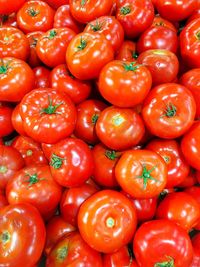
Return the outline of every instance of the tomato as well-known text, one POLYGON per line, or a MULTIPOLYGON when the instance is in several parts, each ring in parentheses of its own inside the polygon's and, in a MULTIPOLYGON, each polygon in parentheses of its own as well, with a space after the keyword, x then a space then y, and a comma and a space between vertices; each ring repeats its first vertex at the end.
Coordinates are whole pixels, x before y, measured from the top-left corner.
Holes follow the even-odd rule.
POLYGON ((19 8, 24 4, 26 0, 19 0, 15 1, 11 0, 0 0, 0 14, 4 14, 6 15, 11 13, 14 12, 18 11, 19 8))
POLYGON ((166 83, 157 86, 151 90, 144 102, 142 112, 142 116, 144 120, 146 126, 152 134, 161 138, 165 138, 169 139, 176 138, 182 135, 192 126, 194 119, 196 111, 196 106, 194 98, 191 92, 185 87, 181 85, 174 83, 166 83))
POLYGON ((53 27, 56 28, 61 28, 65 27, 69 28, 75 32, 75 33, 79 33, 81 30, 82 29, 81 24, 80 24, 75 20, 71 14, 70 10, 70 6, 68 5, 66 5, 66 0, 63 1, 65 1, 64 5, 60 6, 56 11, 54 18, 54 22, 53 27))
POLYGON ((88 24, 86 26, 84 30, 84 32, 93 33, 97 32, 103 34, 112 46, 114 51, 118 51, 118 50, 122 44, 124 39, 124 31, 122 26, 118 20, 113 16, 102 16, 97 19, 92 21, 88 24))
POLYGON ((137 50, 139 54, 147 50, 152 49, 165 49, 175 53, 177 52, 178 44, 178 39, 177 35, 175 31, 167 27, 163 26, 151 26, 145 31, 141 34, 138 40, 137 45, 137 50))
POLYGON ((96 131, 97 135, 101 142, 109 148, 116 150, 124 150, 136 145, 139 143, 143 136, 145 131, 144 124, 139 114, 136 113, 133 109, 129 109, 119 108, 114 106, 110 106, 102 111, 97 121, 96 126, 96 131))
POLYGON ((101 71, 99 76, 98 87, 101 94, 104 98, 112 104, 121 107, 132 107, 136 105, 141 103, 145 98, 150 90, 151 89, 152 81, 151 75, 149 71, 145 66, 137 64, 136 62, 126 62, 122 61, 114 60, 105 65, 101 71))
POLYGON ((74 31, 68 28, 58 28, 60 29, 53 28, 48 31, 42 35, 41 36, 38 41, 36 47, 36 51, 38 56, 43 63, 48 66, 52 68, 55 67, 60 64, 64 64, 65 62, 65 58, 66 50, 71 39, 76 35, 74 31))
POLYGON ((185 19, 191 15, 195 10, 197 7, 197 1, 195 0, 180 0, 182 1, 174 0, 156 0, 155 6, 159 14, 164 18, 170 21, 180 21, 185 19))
POLYGON ((22 119, 20 113, 20 106, 18 103, 18 106, 17 104, 13 110, 11 118, 12 123, 13 127, 20 135, 25 136, 26 136, 26 132, 25 132, 22 119))
POLYGON ((136 45, 135 42, 129 40, 125 40, 122 44, 117 53, 116 58, 118 60, 128 61, 131 62, 135 60, 136 59, 137 59, 136 49, 136 45))
POLYGON ((8 146, 0 145, 0 188, 3 189, 5 188, 8 182, 13 176, 17 171, 24 167, 24 161, 20 153, 15 148, 8 146))
POLYGON ((48 163, 41 148, 40 144, 36 142, 32 139, 28 137, 22 136, 17 136, 14 140, 11 145, 19 151, 23 158, 25 162, 26 166, 28 166, 38 164, 46 164, 48 163))
POLYGON ((65 4, 68 4, 69 2, 69 0, 41 0, 46 2, 55 9, 57 9, 61 6, 65 4))
POLYGON ((0 138, 10 134, 12 133, 14 129, 12 123, 11 118, 13 109, 12 108, 12 107, 5 103, 0 102, 0 125, 1 123, 0 132, 0 138))
POLYGON ((38 31, 47 31, 53 27, 54 14, 55 14, 54 10, 46 3, 42 1, 38 0, 30 0, 32 1, 27 1, 19 10, 17 14, 17 23, 19 28, 25 33, 33 32, 38 31))
POLYGON ((49 69, 42 66, 39 66, 35 68, 34 67, 33 71, 35 75, 35 84, 34 88, 46 88, 51 87, 50 84, 50 73, 51 73, 49 69))
POLYGON ((26 35, 29 41, 30 49, 30 53, 28 59, 28 61, 27 61, 29 65, 33 68, 41 65, 41 61, 38 56, 36 52, 36 45, 38 41, 39 37, 44 33, 41 31, 35 31, 37 32, 33 32, 29 33, 26 35))
POLYGON ((150 49, 145 51, 140 54, 137 60, 138 63, 143 65, 148 68, 152 76, 152 82, 154 86, 157 85, 164 83, 168 83, 173 82, 176 77, 178 73, 179 67, 179 62, 177 56, 173 53, 167 50, 161 49, 150 49))
POLYGON ((108 15, 111 11, 113 5, 113 1, 103 0, 89 0, 91 1, 85 0, 69 0, 70 8, 71 13, 74 18, 78 21, 82 23, 87 23, 101 16, 108 15))
POLYGON ((67 138, 62 140, 58 143, 53 146, 51 150, 50 164, 51 172, 54 178, 57 182, 63 186, 68 187, 73 187, 82 185, 93 173, 93 162, 92 153, 86 143, 80 139, 72 138, 67 138))
POLYGON ((100 114, 107 106, 104 102, 94 99, 90 99, 84 101, 78 105, 77 106, 77 120, 74 133, 77 137, 88 143, 93 144, 98 143, 99 140, 96 134, 95 127, 95 126, 100 114))
POLYGON ((5 15, 0 14, 0 26, 3 27, 17 27, 16 14, 17 13, 12 13, 8 15, 3 14, 5 15))
POLYGON ((197 233, 192 239, 192 243, 193 247, 194 255, 192 263, 190 267, 198 267, 200 264, 200 233, 197 233))
POLYGON ((1 193, 0 194, 0 209, 3 207, 8 205, 8 202, 5 196, 1 193))
POLYGON ((186 179, 186 178, 189 174, 190 168, 185 159, 182 153, 180 146, 176 140, 172 140, 154 139, 147 144, 146 149, 148 149, 153 151, 159 154, 164 160, 167 166, 168 171, 166 188, 171 188, 177 186, 186 179))
POLYGON ((18 29, 13 27, 1 27, 0 30, 0 56, 1 58, 6 57, 14 57, 22 60, 26 60, 28 56, 30 51, 29 44, 27 37, 18 29))
POLYGON ((194 68, 200 68, 200 63, 198 59, 199 59, 200 53, 200 41, 199 43, 200 37, 200 30, 199 32, 200 24, 200 18, 199 18, 192 21, 188 24, 185 26, 180 35, 180 49, 181 55, 184 61, 189 67, 194 68))
POLYGON ((181 141, 181 148, 184 156, 188 163, 194 168, 198 170, 200 170, 200 123, 198 120, 187 132, 183 137, 181 141))
POLYGON ((112 190, 103 190, 96 193, 85 201, 81 206, 79 210, 78 217, 78 227, 81 235, 86 242, 93 248, 98 251, 106 253, 112 253, 116 251, 125 245, 129 243, 132 239, 137 225, 137 221, 136 212, 134 207, 129 199, 122 194, 116 191, 112 190))
POLYGON ((183 181, 183 182, 178 185, 178 187, 185 188, 190 187, 196 184, 197 182, 197 174, 195 170, 191 168, 189 174, 183 181))
POLYGON ((200 89, 199 85, 200 81, 199 76, 200 78, 200 68, 195 68, 197 69, 192 69, 188 71, 182 75, 179 81, 180 83, 181 84, 188 88, 192 93, 194 97, 196 104, 196 117, 197 119, 200 118, 200 89))
POLYGON ((92 87, 90 82, 88 81, 82 81, 74 77, 69 71, 66 65, 65 64, 61 64, 54 68, 51 73, 50 80, 50 86, 55 89, 59 92, 63 92, 67 94, 72 100, 75 104, 78 104, 82 102, 88 98, 91 92, 92 87))
POLYGON ((116 17, 122 25, 124 29, 126 37, 131 39, 137 37, 143 32, 152 24, 154 16, 154 8, 152 2, 149 0, 120 0, 118 6, 116 14, 116 17))
POLYGON ((28 136, 32 138, 37 142, 52 143, 56 143, 66 137, 70 135, 73 131, 75 127, 76 119, 76 110, 74 105, 70 98, 66 95, 57 92, 48 88, 39 88, 32 91, 24 97, 20 104, 20 114, 24 123, 24 129, 28 136))
POLYGON ((146 222, 140 226, 136 232, 133 243, 133 251, 139 266, 151 267, 168 266, 185 267, 189 267, 192 261, 193 255, 193 250, 192 246, 191 241, 186 231, 176 224, 168 220, 155 220, 146 222))
POLYGON ((158 14, 156 15, 155 15, 152 25, 153 26, 163 26, 171 29, 175 31, 176 33, 177 31, 177 29, 174 24, 167 20, 163 18, 158 14))
POLYGON ((63 237, 53 248, 47 258, 46 265, 44 266, 49 267, 62 267, 69 266, 73 267, 82 266, 92 267, 94 266, 99 267, 103 267, 100 253, 99 253, 93 249, 83 240, 81 236, 78 232, 74 232, 63 237))
POLYGON ((66 189, 63 194, 60 203, 60 212, 63 219, 67 222, 76 227, 77 225, 77 217, 79 209, 82 203, 91 196, 98 191, 97 190, 94 186, 88 184, 84 184, 84 185, 77 187, 66 189))
POLYGON ((66 56, 66 60, 68 67, 70 71, 76 78, 84 80, 93 79, 98 77, 101 69, 105 65, 114 58, 114 53, 113 49, 111 45, 104 35, 96 33, 90 34, 92 33, 80 33, 73 38, 68 46, 66 56))
POLYGON ((6 57, 1 60, 0 65, 0 101, 2 101, 17 102, 21 100, 25 94, 32 90, 34 85, 34 74, 32 70, 27 63, 19 59, 14 58, 10 57, 6 57))
POLYGON ((75 227, 68 223, 60 216, 53 216, 48 222, 46 226, 46 241, 44 250, 46 255, 48 255, 53 247, 54 247, 59 240, 67 234, 72 232, 76 230, 75 227))
POLYGON ((29 203, 36 207, 43 217, 47 219, 53 215, 59 202, 61 198, 62 189, 54 180, 51 174, 50 169, 48 165, 40 166, 35 165, 33 166, 29 166, 22 169, 15 174, 9 181, 6 188, 6 193, 7 199, 10 204, 15 204, 24 202, 29 203))
POLYGON ((39 260, 43 250, 45 242, 46 233, 44 223, 39 213, 36 208, 31 205, 27 203, 18 204, 10 205, 0 209, 0 263, 2 266, 13 267, 11 266, 19 267, 23 266, 26 267, 33 266, 39 260))

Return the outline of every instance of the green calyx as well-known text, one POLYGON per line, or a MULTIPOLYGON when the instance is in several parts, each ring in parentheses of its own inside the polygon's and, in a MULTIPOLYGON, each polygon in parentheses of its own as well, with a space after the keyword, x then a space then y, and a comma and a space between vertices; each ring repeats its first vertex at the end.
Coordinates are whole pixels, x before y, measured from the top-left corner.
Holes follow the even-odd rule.
POLYGON ((125 15, 129 14, 131 12, 131 8, 129 6, 125 6, 121 8, 120 9, 120 14, 125 15))
POLYGON ((92 119, 92 124, 96 124, 97 120, 98 120, 99 116, 98 114, 95 114, 93 115, 91 121, 92 119))
POLYGON ((5 174, 8 170, 9 169, 5 166, 0 166, 0 173, 5 174))
POLYGON ((86 4, 87 0, 81 0, 81 1, 80 5, 83 6, 86 4))
POLYGON ((84 50, 84 49, 87 45, 86 39, 85 41, 82 37, 81 35, 80 42, 80 43, 77 47, 78 51, 84 50))
POLYGON ((151 173, 155 170, 156 166, 155 165, 152 169, 148 170, 145 165, 143 165, 142 174, 138 176, 135 177, 143 180, 143 189, 146 189, 148 181, 149 180, 151 180, 158 181, 158 180, 151 176, 151 173))
POLYGON ((166 110, 165 108, 164 113, 162 117, 166 116, 166 117, 170 118, 175 116, 177 111, 176 106, 175 107, 172 103, 168 103, 166 106, 166 110))
POLYGON ((40 113, 40 114, 44 114, 43 113, 51 115, 52 114, 62 114, 59 112, 57 112, 57 108, 61 106, 63 103, 61 102, 55 105, 53 105, 52 100, 49 95, 48 97, 48 101, 49 103, 47 108, 43 108, 40 113))
POLYGON ((8 68, 8 65, 6 65, 2 64, 1 66, 0 64, 0 74, 6 74, 8 70, 9 66, 8 68))
POLYGON ((129 64, 124 63, 123 66, 126 72, 127 71, 136 71, 140 66, 141 65, 136 65, 135 66, 136 62, 132 62, 129 64))
POLYGON ((28 175, 28 179, 24 181, 27 182, 28 182, 28 187, 32 186, 32 185, 37 183, 42 180, 46 180, 43 178, 39 178, 37 174, 38 173, 35 173, 31 175, 30 174, 26 174, 27 177, 28 175))
POLYGON ((109 150, 106 150, 105 155, 108 159, 112 160, 116 160, 114 159, 118 158, 118 156, 116 152, 117 151, 111 150, 113 151, 109 150))
POLYGON ((199 41, 200 39, 200 31, 198 31, 196 35, 196 37, 199 41))
POLYGON ((62 166, 63 162, 65 159, 56 155, 57 154, 53 154, 50 161, 50 165, 55 169, 58 169, 62 166))
POLYGON ((91 29, 95 32, 96 32, 102 29, 102 25, 103 27, 102 23, 100 23, 98 19, 97 19, 95 24, 90 24, 91 29))
POLYGON ((39 11, 38 11, 33 8, 29 8, 28 10, 28 14, 32 17, 38 16, 37 15, 41 12, 39 11))
POLYGON ((170 162, 170 158, 168 156, 164 156, 163 158, 166 163, 169 163, 170 162))
POLYGON ((3 244, 4 246, 8 241, 9 243, 9 241, 11 237, 9 232, 8 231, 4 231, 1 235, 0 233, 0 240, 3 244))
POLYGON ((57 250, 57 259, 61 261, 64 261, 68 254, 68 247, 65 246, 60 248, 57 250))
POLYGON ((49 34, 48 39, 50 39, 50 40, 54 38, 57 34, 56 30, 50 30, 49 34))
POLYGON ((170 260, 161 263, 157 263, 153 266, 156 267, 175 267, 174 263, 174 259, 172 257, 168 256, 166 257, 170 260))

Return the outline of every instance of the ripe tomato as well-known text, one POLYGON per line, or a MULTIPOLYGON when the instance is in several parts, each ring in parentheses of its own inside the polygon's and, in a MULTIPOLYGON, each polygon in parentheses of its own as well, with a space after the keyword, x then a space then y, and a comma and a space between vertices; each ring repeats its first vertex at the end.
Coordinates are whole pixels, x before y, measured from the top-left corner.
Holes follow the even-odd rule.
POLYGON ((11 0, 0 0, 0 14, 4 14, 6 15, 11 13, 14 12, 18 11, 19 8, 24 4, 26 0, 19 0, 15 1, 11 0))
POLYGON ((29 43, 27 37, 18 29, 14 27, 1 27, 0 30, 0 56, 1 58, 6 57, 14 57, 25 61, 29 55, 30 51, 29 43))
POLYGON ((81 235, 77 232, 73 232, 73 233, 67 235, 60 239, 52 249, 50 253, 47 258, 46 265, 44 266, 49 267, 60 267, 70 266, 72 267, 81 266, 94 267, 92 266, 99 267, 103 267, 102 263, 102 259, 100 253, 99 253, 93 249, 82 239, 81 235))
POLYGON ((72 39, 76 35, 74 31, 70 29, 65 27, 66 28, 60 28, 58 29, 54 28, 41 35, 37 42, 36 49, 37 54, 41 61, 46 65, 52 68, 55 67, 60 64, 64 64, 65 62, 65 58, 66 50, 68 46, 69 43, 72 39))
POLYGON ((167 50, 163 49, 150 49, 145 51, 140 54, 137 60, 138 63, 148 68, 152 76, 152 82, 154 86, 157 85, 164 83, 168 83, 173 82, 176 77, 178 73, 179 67, 179 62, 177 56, 173 53, 167 50))
POLYGON ((161 138, 176 138, 182 135, 192 126, 195 116, 196 110, 196 106, 194 98, 191 92, 185 87, 181 85, 174 83, 166 83, 157 86, 151 90, 144 102, 142 113, 143 118, 147 127, 151 133, 161 138))
POLYGON ((57 9, 61 6, 65 4, 68 4, 69 2, 69 0, 42 0, 42 1, 46 2, 55 9, 57 9))
POLYGON ((200 233, 197 233, 192 239, 192 243, 193 247, 194 255, 192 263, 190 267, 196 267, 200 266, 200 233))
POLYGON ((122 194, 116 191, 112 190, 103 190, 96 193, 85 201, 81 206, 79 210, 78 217, 78 225, 80 233, 84 240, 93 248, 98 251, 106 253, 112 253, 116 251, 125 245, 129 243, 132 239, 137 225, 137 221, 136 212, 134 207, 129 199, 122 194))
POLYGON ((40 36, 44 33, 40 31, 35 31, 37 32, 33 32, 29 33, 26 35, 29 41, 30 49, 30 53, 27 61, 29 65, 33 68, 41 65, 41 61, 38 56, 36 52, 36 45, 40 36))
POLYGON ((133 197, 136 198, 142 199, 146 198, 150 198, 158 196, 166 186, 167 178, 167 167, 163 159, 156 153, 152 151, 148 150, 142 150, 129 150, 123 153, 117 164, 115 168, 115 172, 116 178, 118 182, 122 189, 133 197))
POLYGON ((70 98, 66 95, 57 92, 48 88, 39 88, 32 91, 24 97, 20 104, 20 114, 24 123, 24 129, 28 136, 32 138, 37 142, 52 143, 56 143, 66 137, 70 135, 73 131, 75 127, 76 119, 76 110, 74 105, 70 98))
POLYGON ((33 32, 38 31, 47 31, 53 27, 54 14, 55 14, 54 10, 46 3, 42 1, 38 0, 32 0, 25 2, 25 3, 19 10, 17 14, 17 23, 19 28, 25 33, 33 32))
POLYGON ((187 20, 187 24, 193 20, 198 19, 196 18, 200 18, 200 4, 198 8, 198 9, 195 10, 192 14, 187 20))
POLYGON ((52 70, 50 77, 50 86, 55 89, 59 92, 63 92, 67 94, 72 100, 75 104, 78 104, 82 102, 87 99, 91 92, 92 87, 90 82, 88 81, 82 81, 74 77, 69 71, 66 64, 62 64, 57 66, 52 70))
POLYGON ((175 31, 176 33, 177 31, 177 27, 175 27, 175 25, 171 22, 163 18, 158 14, 157 13, 154 17, 154 19, 152 25, 153 26, 163 26, 171 29, 175 31))
POLYGON ((101 94, 104 98, 112 104, 121 107, 132 107, 136 105, 141 103, 145 98, 150 90, 151 89, 152 81, 151 75, 149 71, 145 66, 137 64, 136 62, 126 62, 122 61, 114 60, 105 65, 101 71, 99 76, 98 87, 101 94))
POLYGON ((34 88, 46 88, 51 87, 50 84, 50 73, 51 73, 49 69, 42 66, 39 66, 35 68, 34 67, 33 71, 35 75, 35 84, 34 88))
POLYGON ((114 59, 119 60, 120 60, 132 62, 136 59, 137 59, 136 49, 136 45, 135 42, 129 40, 125 40, 122 44, 118 51, 117 52, 116 58, 114 59))
POLYGON ((78 105, 77 106, 77 120, 74 133, 76 137, 80 138, 84 141, 90 144, 93 144, 98 143, 99 140, 96 134, 95 127, 95 126, 100 114, 107 106, 104 102, 94 99, 91 99, 84 101, 78 105))
POLYGON ((17 171, 24 167, 25 164, 23 159, 20 153, 15 148, 8 146, 0 145, 0 189, 5 189, 6 186, 8 182, 13 176, 17 171))
POLYGON ((2 266, 13 267, 11 266, 19 267, 23 266, 26 267, 33 266, 41 257, 45 242, 46 233, 44 223, 37 209, 31 205, 27 203, 18 204, 10 205, 0 209, 0 263, 2 266))
POLYGON ((185 178, 183 182, 178 185, 178 187, 183 188, 191 187, 192 186, 196 184, 197 184, 197 173, 194 169, 190 168, 190 170, 189 175, 185 178))
POLYGON ((34 83, 34 74, 32 70, 27 63, 19 59, 14 58, 10 57, 6 57, 1 60, 0 65, 0 101, 18 102, 19 101, 23 98, 23 96, 33 89, 34 83))
POLYGON ((13 110, 12 107, 5 103, 1 102, 0 103, 0 123, 1 127, 0 128, 0 138, 10 134, 12 133, 14 129, 12 123, 11 118, 13 110))
POLYGON ((29 166, 22 169, 15 174, 9 181, 6 188, 6 193, 7 199, 10 204, 15 204, 24 202, 29 203, 36 207, 43 217, 45 219, 47 219, 53 215, 59 202, 61 198, 62 190, 60 186, 55 182, 51 174, 49 166, 47 165, 40 166, 35 165, 33 166, 29 166))
POLYGON ((18 106, 17 104, 13 110, 11 120, 12 120, 12 124, 14 128, 17 132, 18 133, 23 136, 26 136, 26 132, 25 132, 22 119, 20 113, 20 106, 18 103, 18 106))
POLYGON ((189 267, 192 261, 193 257, 193 250, 192 246, 191 241, 186 231, 181 227, 173 222, 166 220, 153 220, 144 223, 140 226, 136 232, 133 243, 133 251, 139 266, 151 267, 168 266, 185 267, 189 267))
POLYGON ((200 206, 198 202, 190 195, 184 192, 174 192, 176 193, 171 193, 166 196, 161 202, 158 207, 156 213, 156 218, 161 219, 166 219, 174 221, 186 230, 189 231, 194 227, 197 225, 200 220, 200 206))
POLYGON ((103 0, 89 0, 91 1, 85 0, 69 0, 70 6, 70 10, 73 17, 78 21, 82 23, 87 23, 95 19, 101 17, 99 16, 109 15, 111 11, 113 5, 113 1, 103 0))
POLYGON ((101 142, 109 148, 116 150, 124 150, 136 145, 139 143, 143 136, 145 131, 144 124, 139 114, 136 113, 133 109, 129 109, 119 108, 114 106, 110 106, 102 111, 97 121, 96 126, 96 131, 97 135, 101 142))
POLYGON ((93 79, 98 77, 101 70, 104 65, 105 65, 114 58, 114 52, 112 46, 103 34, 93 33, 88 33, 84 32, 77 35, 72 39, 67 49, 66 60, 68 67, 70 71, 76 78, 84 80, 93 79))

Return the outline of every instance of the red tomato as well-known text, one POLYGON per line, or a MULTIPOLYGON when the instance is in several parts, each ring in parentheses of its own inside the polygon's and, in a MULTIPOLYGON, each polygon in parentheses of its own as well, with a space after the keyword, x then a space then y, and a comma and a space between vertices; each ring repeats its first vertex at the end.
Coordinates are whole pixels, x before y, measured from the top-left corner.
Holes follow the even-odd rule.
POLYGON ((24 4, 26 0, 19 0, 15 1, 11 0, 0 0, 0 14, 4 14, 6 15, 11 13, 14 12, 18 11, 19 8, 24 4))
POLYGON ((96 134, 95 127, 97 121, 101 112, 107 107, 107 105, 101 101, 94 99, 91 99, 84 101, 78 105, 77 106, 77 120, 75 129, 74 133, 76 137, 80 138, 84 141, 90 144, 93 144, 98 143, 99 140, 96 134))
POLYGON ((39 88, 32 91, 24 97, 20 104, 20 114, 24 123, 24 129, 28 136, 32 138, 37 142, 52 143, 56 143, 66 137, 70 135, 73 131, 75 127, 76 119, 76 110, 74 105, 70 98, 66 95, 57 92, 48 88, 39 88))
POLYGON ((12 120, 12 124, 14 128, 20 135, 25 136, 26 136, 26 134, 24 128, 22 119, 20 113, 20 105, 18 104, 13 110, 11 120, 12 120))
POLYGON ((200 18, 200 7, 199 5, 198 9, 196 9, 188 19, 187 22, 187 24, 193 20, 198 19, 196 18, 200 18))
POLYGON ((200 123, 198 120, 187 132, 183 137, 181 141, 181 148, 184 156, 188 163, 193 167, 198 170, 200 170, 200 123))
POLYGON ((41 61, 38 56, 36 52, 36 45, 40 36, 44 33, 40 31, 35 31, 37 32, 33 32, 29 33, 26 35, 29 41, 30 49, 30 53, 28 59, 28 64, 33 68, 41 65, 41 61))
POLYGON ((84 240, 93 248, 98 251, 106 253, 112 253, 116 251, 125 245, 129 243, 132 239, 137 225, 137 221, 136 212, 134 207, 129 199, 122 194, 116 191, 108 190, 103 190, 96 193, 85 201, 81 206, 79 210, 78 217, 78 225, 80 233, 84 240))
POLYGON ((0 138, 8 135, 12 133, 14 129, 13 127, 11 118, 13 109, 7 104, 0 102, 0 126, 1 124, 0 131, 0 138))
POLYGON ((39 213, 36 208, 26 202, 21 204, 9 205, 5 207, 0 209, 0 227, 1 231, 0 240, 0 261, 2 266, 13 267, 11 266, 19 267, 23 266, 26 267, 33 266, 40 258, 42 254, 45 242, 46 233, 44 223, 39 213))
POLYGON ((184 179, 182 183, 179 184, 178 187, 185 188, 190 187, 196 184, 197 182, 197 172, 193 169, 191 168, 188 176, 184 179))
POLYGON ((166 84, 159 85, 152 89, 145 100, 142 111, 142 115, 145 122, 145 126, 148 128, 151 133, 161 138, 165 138, 169 139, 176 138, 184 134, 193 124, 196 111, 196 106, 194 98, 191 92, 185 87, 181 85, 174 83, 164 83, 166 84))
POLYGON ((74 31, 68 28, 60 28, 58 29, 54 28, 41 35, 41 36, 38 40, 36 47, 36 51, 38 56, 43 63, 48 66, 52 68, 55 67, 60 64, 64 64, 65 62, 65 58, 66 50, 69 44, 69 43, 72 39, 76 35, 74 31))
POLYGON ((39 66, 35 68, 34 67, 33 71, 35 75, 35 84, 34 88, 46 88, 50 87, 50 72, 51 74, 50 70, 42 66, 39 66))
POLYGON ((175 31, 176 33, 177 31, 177 29, 174 24, 167 20, 163 18, 158 14, 156 14, 153 21, 152 26, 163 26, 171 29, 175 31))
POLYGON ((136 46, 135 42, 127 40, 125 40, 122 44, 117 53, 116 58, 118 60, 128 61, 131 62, 135 60, 136 58, 137 60, 136 48, 136 46))
POLYGON ((184 192, 174 192, 176 193, 171 193, 166 196, 161 202, 158 207, 156 213, 156 218, 161 219, 166 219, 174 221, 187 231, 189 231, 194 227, 197 225, 200 220, 200 206, 196 199, 190 195, 184 192))
POLYGON ((0 65, 0 101, 18 102, 19 101, 23 98, 23 96, 33 89, 34 83, 34 74, 32 70, 27 63, 19 59, 14 58, 10 57, 6 57, 1 60, 0 65))
POLYGON ((24 202, 29 203, 36 207, 43 217, 45 219, 47 219, 53 215, 59 202, 61 198, 62 190, 60 186, 55 182, 51 174, 50 169, 48 165, 38 166, 34 166, 26 167, 17 172, 9 181, 6 188, 6 193, 7 199, 10 204, 16 204, 24 202))
POLYGON ((44 266, 49 267, 64 267, 68 266, 73 267, 81 266, 94 267, 103 267, 102 263, 102 259, 100 253, 99 253, 93 249, 83 240, 81 236, 78 232, 74 232, 65 236, 60 240, 57 243, 53 248, 47 258, 46 265, 44 266))
POLYGON ((19 10, 17 14, 17 23, 19 28, 25 33, 33 32, 38 31, 47 31, 53 27, 54 14, 55 14, 54 10, 46 3, 42 1, 38 0, 32 0, 25 2, 25 3, 19 10))
POLYGON ((12 13, 8 15, 2 14, 0 14, 0 23, 1 27, 17 27, 16 14, 17 13, 12 13))
POLYGON ((189 267, 192 261, 193 257, 193 250, 192 246, 191 241, 186 231, 176 224, 168 220, 154 220, 146 222, 139 227, 135 235, 133 243, 133 251, 139 266, 152 267, 152 266, 156 267, 163 266, 189 267))
POLYGON ((15 148, 8 146, 0 145, 0 188, 4 190, 8 182, 13 176, 17 171, 24 167, 24 161, 20 153, 15 148))
POLYGON ((100 92, 103 97, 113 105, 121 107, 132 107, 136 105, 141 103, 145 98, 150 90, 151 89, 152 81, 151 75, 149 71, 145 66, 137 64, 136 62, 127 62, 116 60, 114 60, 105 65, 101 71, 99 76, 98 87, 100 92))
POLYGON ((139 143, 143 136, 145 131, 144 124, 139 114, 138 114, 132 109, 127 109, 110 106, 102 111, 97 121, 96 126, 96 131, 97 135, 101 142, 109 148, 116 150, 124 150, 136 145, 139 143))
POLYGON ((57 9, 61 6, 65 4, 68 4, 69 2, 69 0, 42 0, 42 1, 46 2, 55 9, 57 9))
POLYGON ((82 102, 88 98, 91 92, 92 87, 90 82, 88 81, 83 81, 79 80, 72 75, 65 64, 61 64, 63 65, 59 65, 52 70, 50 78, 50 86, 60 92, 66 93, 72 100, 75 104, 78 104, 82 102))
POLYGON ((194 255, 192 263, 190 267, 196 267, 200 266, 200 233, 197 233, 192 239, 192 243, 193 247, 194 255))
POLYGON ((70 6, 70 10, 73 17, 78 21, 82 23, 87 23, 95 19, 101 17, 99 16, 109 15, 111 11, 113 5, 113 1, 103 0, 89 0, 91 1, 85 0, 69 0, 70 6))

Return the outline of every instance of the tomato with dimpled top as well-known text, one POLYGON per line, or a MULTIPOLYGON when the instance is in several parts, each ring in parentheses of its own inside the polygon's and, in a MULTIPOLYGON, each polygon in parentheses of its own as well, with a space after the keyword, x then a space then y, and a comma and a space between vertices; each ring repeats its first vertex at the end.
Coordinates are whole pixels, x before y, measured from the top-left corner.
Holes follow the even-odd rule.
POLYGON ((39 37, 44 33, 41 31, 35 31, 37 32, 32 32, 27 34, 26 37, 28 38, 29 42, 30 49, 30 53, 27 61, 29 65, 33 68, 41 65, 42 62, 41 61, 38 56, 36 52, 36 47, 39 37))
POLYGON ((173 23, 163 18, 158 14, 156 14, 153 21, 152 26, 162 26, 167 27, 175 31, 176 32, 179 30, 176 28, 179 28, 174 26, 176 25, 177 27, 176 23, 177 25, 177 22, 173 24, 173 23))
POLYGON ((34 88, 46 88, 51 87, 50 84, 50 75, 51 71, 47 68, 43 66, 38 66, 33 69, 33 71, 35 75, 35 84, 34 88))
POLYGON ((11 117, 12 117, 13 108, 7 104, 2 102, 0 102, 0 121, 1 125, 0 130, 0 138, 8 135, 12 133, 14 129, 12 123, 11 117))
POLYGON ((122 44, 118 51, 117 50, 117 54, 115 58, 116 60, 120 60, 132 62, 136 60, 138 56, 137 57, 136 50, 136 43, 132 41, 128 40, 125 40, 122 44))

